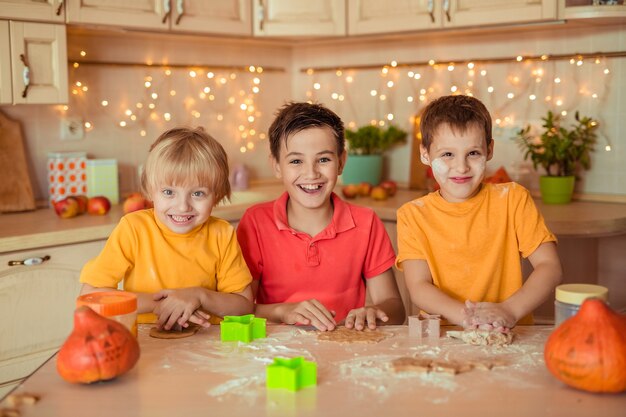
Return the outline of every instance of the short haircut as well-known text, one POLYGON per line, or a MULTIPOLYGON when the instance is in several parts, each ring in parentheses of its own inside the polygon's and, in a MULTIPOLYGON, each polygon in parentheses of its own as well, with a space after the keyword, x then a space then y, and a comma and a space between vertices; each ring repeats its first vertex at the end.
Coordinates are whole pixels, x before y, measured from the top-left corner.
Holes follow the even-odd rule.
POLYGON ((479 100, 473 97, 464 95, 449 95, 438 98, 427 105, 421 115, 420 128, 422 139, 422 145, 429 150, 436 132, 440 125, 444 124, 448 124, 453 131, 463 133, 472 125, 477 126, 484 131, 485 139, 488 147, 492 140, 492 124, 491 117, 485 105, 479 100))
POLYGON ((344 124, 338 115, 321 104, 315 104, 304 102, 290 102, 281 107, 277 113, 275 119, 269 129, 269 137, 271 154, 275 160, 279 160, 281 145, 283 141, 286 143, 289 137, 303 130, 311 128, 329 128, 336 139, 338 155, 342 155, 345 149, 345 139, 344 124))
POLYGON ((207 133, 200 126, 194 129, 182 127, 178 127, 169 130, 160 135, 151 147, 142 173, 141 182, 142 191, 147 197, 156 190, 159 184, 178 185, 190 185, 196 183, 211 190, 214 195, 215 204, 219 203, 223 198, 230 198, 231 192, 229 180, 229 172, 227 155, 221 144, 207 133))

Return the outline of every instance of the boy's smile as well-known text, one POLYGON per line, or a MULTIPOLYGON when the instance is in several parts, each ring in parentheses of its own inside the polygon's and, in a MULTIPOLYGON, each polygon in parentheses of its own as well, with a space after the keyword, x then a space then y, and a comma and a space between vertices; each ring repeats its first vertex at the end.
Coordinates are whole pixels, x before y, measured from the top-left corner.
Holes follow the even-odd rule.
POLYGON ((314 127, 297 132, 282 142, 279 161, 273 160, 276 176, 281 178, 290 198, 290 203, 308 209, 323 207, 330 203, 330 196, 336 184, 338 176, 342 170, 345 158, 337 156, 337 147, 336 140, 330 129, 314 127))
POLYGON ((190 185, 161 185, 152 195, 155 215, 159 221, 174 233, 185 234, 207 221, 212 211, 214 204, 214 196, 207 187, 196 185, 188 186, 190 185))
POLYGON ((442 124, 437 129, 428 152, 424 147, 420 146, 421 157, 432 168, 435 178, 439 184, 441 196, 448 202, 462 202, 472 197, 478 192, 485 175, 486 161, 490 160, 493 154, 493 140, 488 147, 483 132, 476 124, 468 126, 464 132, 454 130, 447 124, 442 124))

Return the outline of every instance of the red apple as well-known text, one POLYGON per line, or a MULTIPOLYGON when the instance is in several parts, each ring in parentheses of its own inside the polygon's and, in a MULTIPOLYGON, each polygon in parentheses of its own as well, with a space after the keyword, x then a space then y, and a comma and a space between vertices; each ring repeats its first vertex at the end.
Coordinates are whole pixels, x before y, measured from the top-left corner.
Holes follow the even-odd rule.
POLYGON ((75 199, 78 203, 79 208, 78 213, 79 214, 83 214, 87 212, 88 199, 87 196, 83 195, 74 195, 67 197, 70 198, 75 199))
POLYGON ((77 199, 68 197, 57 201, 53 202, 53 206, 56 213, 59 217, 64 218, 69 218, 77 216, 79 213, 79 204, 77 199))
POLYGON ((144 198, 142 194, 137 192, 133 192, 125 200, 123 204, 123 212, 126 214, 134 211, 141 210, 147 208, 151 206, 150 202, 144 198))
POLYGON ((342 192, 343 196, 347 199, 352 199, 356 197, 358 195, 359 191, 359 187, 355 184, 347 184, 342 188, 342 192))
POLYGON ((379 201, 385 200, 389 197, 388 196, 386 189, 379 185, 372 188, 370 195, 371 198, 375 200, 381 200, 379 201))
POLYGON ((111 202, 104 196, 96 196, 88 199, 88 203, 87 212, 92 215, 102 215, 107 214, 111 207, 111 202))
POLYGON ((371 192, 372 188, 372 184, 371 184, 367 182, 362 182, 358 185, 359 191, 359 195, 362 196, 369 196, 371 192))
POLYGON ((395 195, 397 191, 397 183, 391 180, 385 180, 380 183, 379 186, 385 189, 390 197, 395 195))

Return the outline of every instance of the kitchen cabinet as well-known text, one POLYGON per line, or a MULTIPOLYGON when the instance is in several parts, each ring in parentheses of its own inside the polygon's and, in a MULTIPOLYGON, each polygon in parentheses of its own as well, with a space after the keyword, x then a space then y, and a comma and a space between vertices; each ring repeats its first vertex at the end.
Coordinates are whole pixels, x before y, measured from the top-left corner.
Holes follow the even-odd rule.
POLYGON ((346 5, 345 0, 290 1, 286 0, 253 0, 253 28, 254 36, 262 37, 267 36, 346 36, 346 5))
POLYGON ((594 5, 592 0, 559 0, 559 18, 568 20, 579 19, 590 19, 603 20, 616 18, 623 20, 626 16, 626 5, 623 1, 619 4, 609 5, 610 4, 594 5))
POLYGON ((4 322, 0 329, 0 397, 37 368, 59 348, 72 329, 75 300, 80 290, 79 277, 80 271, 85 262, 98 254, 103 247, 105 240, 86 242, 38 249, 10 252, 0 254, 0 316, 4 322), (44 259, 50 258, 37 265, 19 265, 9 266, 9 263, 22 262, 29 259, 44 259))
POLYGON ((11 68, 10 49, 9 26, 9 22, 7 21, 0 20, 0 104, 12 103, 12 93, 11 68))
POLYGON ((62 0, 0 0, 0 18, 34 21, 65 23, 65 15, 64 8, 66 1, 62 0))
POLYGON ((557 16, 557 0, 404 0, 391 0, 384 2, 373 0, 348 0, 348 35, 376 34, 449 28, 524 23, 555 20, 557 16))
POLYGON ((140 2, 130 2, 122 0, 93 0, 87 3, 79 0, 68 0, 67 9, 67 19, 68 23, 108 25, 120 27, 166 31, 237 35, 247 36, 251 35, 251 14, 250 0, 151 0, 140 2))
POLYGON ((0 83, 0 104, 53 104, 66 103, 68 99, 68 83, 66 38, 65 25, 12 21, 0 21, 0 83))

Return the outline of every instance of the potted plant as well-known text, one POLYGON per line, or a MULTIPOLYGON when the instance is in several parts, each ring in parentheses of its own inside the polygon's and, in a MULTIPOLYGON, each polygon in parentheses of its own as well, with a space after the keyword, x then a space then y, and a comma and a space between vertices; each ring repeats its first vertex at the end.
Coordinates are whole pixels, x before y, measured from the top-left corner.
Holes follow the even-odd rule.
POLYGON ((385 151, 397 145, 406 143, 407 132, 393 125, 384 128, 377 125, 368 125, 359 128, 355 131, 347 129, 346 136, 348 156, 346 164, 343 171, 342 178, 344 184, 367 182, 374 184, 380 183, 382 172, 382 156, 385 151))
POLYGON ((576 177, 580 169, 590 169, 590 154, 594 149, 597 137, 598 122, 594 119, 587 117, 581 117, 577 111, 575 117, 576 123, 569 129, 562 126, 562 116, 549 111, 543 119, 543 131, 539 134, 533 134, 530 124, 517 133, 517 140, 521 148, 525 151, 524 159, 531 158, 535 170, 540 165, 546 173, 540 177, 540 189, 543 202, 550 204, 561 204, 570 202, 576 177))

